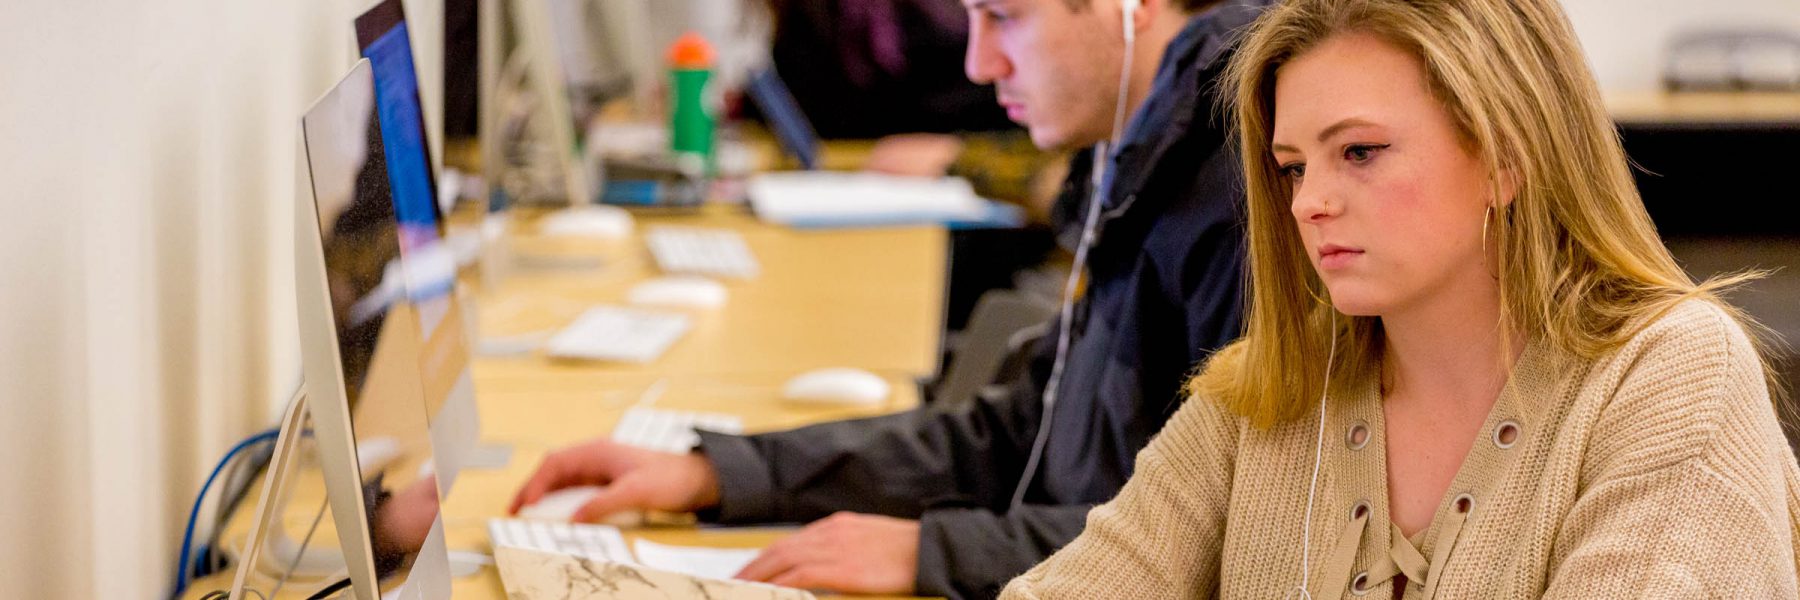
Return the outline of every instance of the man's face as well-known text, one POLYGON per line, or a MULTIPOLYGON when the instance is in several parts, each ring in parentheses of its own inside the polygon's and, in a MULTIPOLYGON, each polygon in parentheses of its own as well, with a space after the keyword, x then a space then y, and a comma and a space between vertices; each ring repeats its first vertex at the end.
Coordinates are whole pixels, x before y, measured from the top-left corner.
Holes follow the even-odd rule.
POLYGON ((1115 0, 1090 0, 1093 4, 1078 11, 1070 9, 1062 0, 963 0, 970 15, 970 37, 965 59, 965 73, 975 83, 994 83, 999 101, 1011 119, 1027 127, 1034 144, 1043 149, 1071 149, 1090 145, 1109 138, 1123 53, 1120 11, 1115 0))

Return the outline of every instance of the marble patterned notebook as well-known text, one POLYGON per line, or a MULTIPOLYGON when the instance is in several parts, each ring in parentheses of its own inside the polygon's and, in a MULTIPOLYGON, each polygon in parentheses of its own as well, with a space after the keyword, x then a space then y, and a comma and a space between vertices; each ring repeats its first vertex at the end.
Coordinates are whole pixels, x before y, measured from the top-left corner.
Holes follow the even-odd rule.
POLYGON ((670 600, 700 599, 719 600, 817 600, 807 591, 748 582, 699 578, 635 565, 589 560, 565 554, 548 553, 512 547, 495 548, 496 564, 509 600, 665 599, 670 600))

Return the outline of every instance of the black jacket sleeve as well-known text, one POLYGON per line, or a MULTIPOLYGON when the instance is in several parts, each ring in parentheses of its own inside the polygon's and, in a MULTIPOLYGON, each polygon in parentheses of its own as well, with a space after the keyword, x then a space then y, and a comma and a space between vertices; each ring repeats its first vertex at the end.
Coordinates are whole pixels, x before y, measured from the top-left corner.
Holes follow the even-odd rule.
POLYGON ((948 509, 927 511, 921 520, 919 553, 915 587, 918 594, 953 598, 995 598, 1007 582, 1043 560, 1078 536, 1084 527, 1086 515, 1093 505, 1028 505, 1000 514, 982 509, 948 509))
POLYGON ((1043 410, 1030 383, 1018 382, 1007 394, 944 406, 928 406, 898 414, 818 424, 791 430, 743 437, 701 431, 701 450, 718 472, 721 496, 717 512, 703 516, 725 523, 805 522, 842 510, 914 518, 935 507, 950 506, 1004 509, 1020 476, 1043 410))
POLYGON ((919 560, 914 580, 918 593, 959 598, 993 598, 1008 580, 1045 558, 1079 534, 1090 505, 1048 506, 1030 505, 1006 511, 1042 418, 1041 389, 1055 347, 1048 342, 1035 349, 1031 373, 1007 385, 1007 392, 949 406, 930 406, 899 414, 814 425, 793 430, 748 436, 701 432, 701 449, 719 473, 721 506, 702 517, 724 523, 809 521, 842 509, 921 520, 919 560))

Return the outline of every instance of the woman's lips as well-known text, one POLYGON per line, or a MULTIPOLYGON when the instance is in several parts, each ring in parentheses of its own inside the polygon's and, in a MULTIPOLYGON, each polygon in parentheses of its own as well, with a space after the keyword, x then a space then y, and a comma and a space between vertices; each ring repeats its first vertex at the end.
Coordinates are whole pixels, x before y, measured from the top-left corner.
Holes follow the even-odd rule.
POLYGON ((1346 267, 1363 254, 1363 250, 1342 246, 1328 244, 1319 248, 1319 264, 1321 269, 1331 270, 1346 267))

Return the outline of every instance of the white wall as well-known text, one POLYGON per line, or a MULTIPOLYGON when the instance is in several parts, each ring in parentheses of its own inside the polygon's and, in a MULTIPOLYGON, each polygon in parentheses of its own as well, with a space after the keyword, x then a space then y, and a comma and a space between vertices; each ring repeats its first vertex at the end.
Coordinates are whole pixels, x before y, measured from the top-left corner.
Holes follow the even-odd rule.
POLYGON ((1563 5, 1581 40, 1603 90, 1614 91, 1636 91, 1659 89, 1664 47, 1674 34, 1695 27, 1751 27, 1800 33, 1800 0, 1563 0, 1563 5))
MULTIPOLYGON (((286 399, 298 369, 293 295, 291 203, 295 201, 295 130, 299 112, 348 68, 354 54, 350 21, 373 0, 157 0, 26 1, 8 3, 0 22, 0 255, 0 491, 0 586, 8 597, 149 598, 166 594, 181 526, 206 469, 236 440, 270 423, 273 405, 286 399)), ((441 4, 407 1, 423 41, 441 39, 441 4)), ((419 73, 440 74, 441 52, 423 52, 419 73)))

